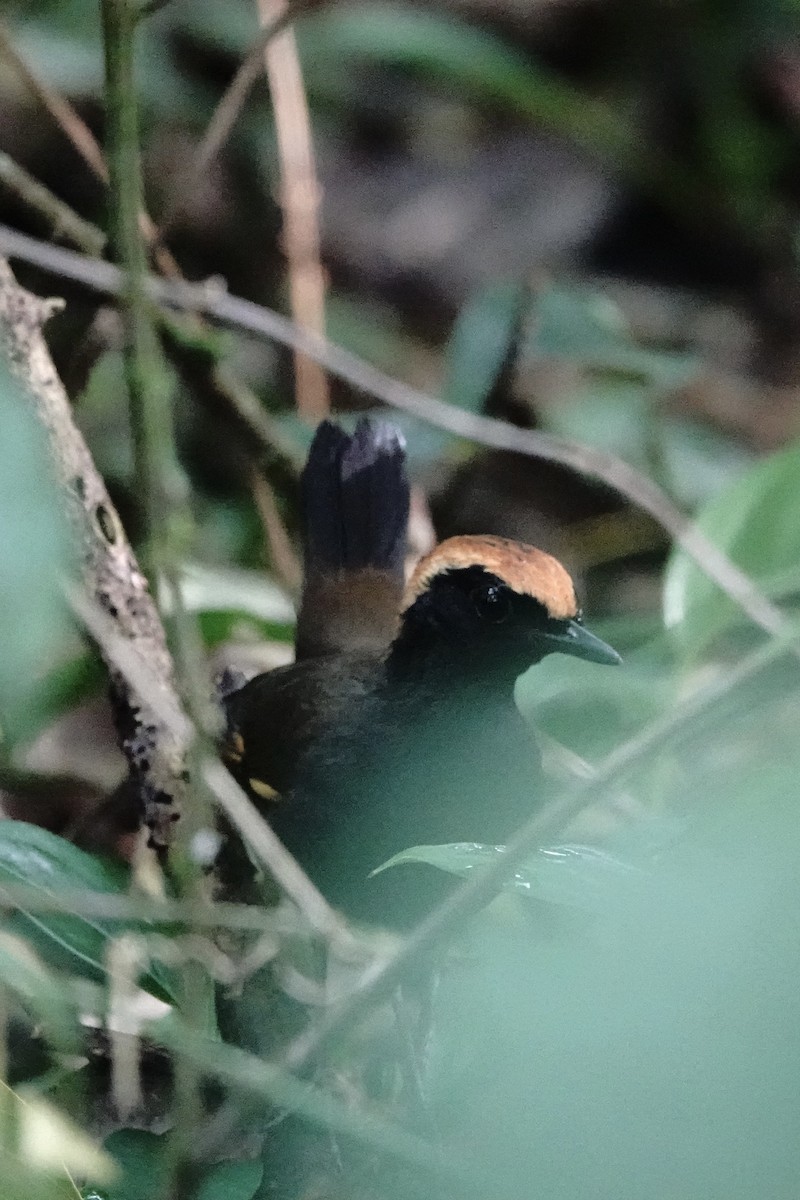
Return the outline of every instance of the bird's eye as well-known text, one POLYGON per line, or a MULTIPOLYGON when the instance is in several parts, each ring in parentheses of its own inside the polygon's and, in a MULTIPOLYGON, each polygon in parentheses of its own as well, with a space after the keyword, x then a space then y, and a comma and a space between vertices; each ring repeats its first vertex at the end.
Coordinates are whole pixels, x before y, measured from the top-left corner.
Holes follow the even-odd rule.
POLYGON ((497 584, 490 584, 476 589, 472 594, 472 598, 478 613, 483 618, 494 623, 501 623, 507 619, 511 611, 511 601, 507 588, 497 584))

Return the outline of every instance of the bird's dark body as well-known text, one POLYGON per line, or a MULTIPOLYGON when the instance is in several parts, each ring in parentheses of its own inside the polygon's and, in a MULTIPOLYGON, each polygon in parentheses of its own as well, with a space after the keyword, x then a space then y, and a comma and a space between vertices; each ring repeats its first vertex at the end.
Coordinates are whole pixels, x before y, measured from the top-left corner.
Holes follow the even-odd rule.
POLYGON ((448 889, 448 878, 427 867, 403 867, 370 880, 369 873, 396 853, 414 845, 466 841, 501 843, 531 814, 542 791, 533 739, 512 701, 513 677, 502 695, 487 687, 453 688, 453 681, 434 675, 424 682, 392 678, 388 663, 347 659, 303 664, 303 672, 288 672, 267 694, 259 677, 238 697, 245 716, 238 726, 251 750, 246 766, 280 793, 266 810, 273 828, 328 898, 354 916, 404 924, 416 918, 448 889))
POLYGON ((370 879, 370 873, 391 856, 411 846, 455 842, 503 843, 533 812, 543 793, 534 741, 512 700, 515 678, 552 649, 609 662, 617 656, 581 627, 570 579, 558 563, 535 549, 496 539, 453 539, 422 561, 403 602, 403 566, 408 499, 402 443, 384 427, 362 421, 352 439, 327 422, 317 432, 304 476, 306 511, 306 579, 298 626, 298 663, 257 677, 225 699, 228 721, 227 757, 240 779, 258 798, 274 829, 332 903, 358 917, 401 926, 420 917, 452 885, 444 874, 427 867, 402 867, 370 879))

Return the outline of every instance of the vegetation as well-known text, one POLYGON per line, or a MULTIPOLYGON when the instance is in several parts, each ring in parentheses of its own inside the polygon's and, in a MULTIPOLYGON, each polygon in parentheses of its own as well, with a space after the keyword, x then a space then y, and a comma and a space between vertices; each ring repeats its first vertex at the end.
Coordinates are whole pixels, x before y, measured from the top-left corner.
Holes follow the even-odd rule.
POLYGON ((6 1200, 305 1197, 535 1196, 613 1200, 789 1200, 800 1173, 798 1114, 798 626, 800 542, 797 10, 792 3, 445 2, 430 4, 176 0, 63 0, 9 8, 0 31, 0 250, 32 293, 66 297, 44 332, 94 461, 75 474, 69 410, 50 424, 38 399, 55 381, 20 355, 20 311, 37 337, 44 310, 12 306, 14 279, 0 278, 0 728, 0 903, 0 1173, 6 1200), (466 880, 453 905, 407 939, 349 927, 296 876, 216 759, 212 677, 225 666, 254 671, 289 659, 299 573, 297 479, 315 420, 332 405, 345 422, 382 405, 405 432, 415 490, 412 543, 422 553, 435 533, 498 532, 545 546, 575 571, 593 628, 624 655, 620 671, 552 657, 519 680, 516 700, 539 735, 554 794, 509 849, 453 842, 404 852, 466 880), (109 727, 109 666, 119 712, 147 713, 182 816, 163 861, 123 837, 104 804, 128 771, 109 727), (243 836, 280 903, 250 903, 214 889, 218 810, 243 836), (120 586, 138 614, 130 627, 99 584, 103 555, 129 553, 113 505, 156 593, 172 659, 129 571, 120 586), (324 191, 320 260, 313 214, 318 183, 324 191), (419 983, 435 948, 437 985, 419 983), (301 127, 307 101, 317 165, 301 127), (476 895, 497 897, 468 920, 476 895))

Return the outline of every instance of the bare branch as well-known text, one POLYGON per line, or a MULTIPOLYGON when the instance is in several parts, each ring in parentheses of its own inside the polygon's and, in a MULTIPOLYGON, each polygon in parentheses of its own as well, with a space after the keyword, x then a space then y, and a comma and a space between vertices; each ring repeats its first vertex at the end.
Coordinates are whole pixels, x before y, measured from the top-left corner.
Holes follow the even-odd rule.
MULTIPOLYGON (((700 567, 761 629, 773 636, 787 627, 783 614, 739 568, 692 522, 657 484, 614 454, 539 431, 522 430, 504 421, 459 409, 393 378, 343 348, 297 327, 293 322, 271 310, 227 294, 218 285, 173 283, 151 277, 148 285, 151 298, 174 307, 200 312, 230 326, 271 339, 314 358, 330 372, 355 388, 460 437, 498 449, 558 463, 609 486, 651 515, 700 567)), ((98 263, 64 249, 53 247, 0 225, 0 250, 106 294, 118 295, 123 287, 120 275, 110 264, 98 263)))
MULTIPOLYGON (((280 167, 280 203, 283 213, 283 243, 288 267, 291 314, 298 325, 322 336, 325 332, 325 277, 321 262, 319 215, 321 189, 318 181, 310 118, 294 31, 289 27, 270 38, 264 49, 264 58, 272 100, 280 167)), ((330 397, 326 374, 314 360, 296 352, 295 357, 295 393, 298 412, 309 421, 318 421, 330 411, 330 397)), ((289 13, 288 0, 257 0, 263 29, 273 30, 276 22, 289 13)))
POLYGON ((274 21, 262 28, 216 107, 203 137, 198 145, 190 169, 181 179, 175 195, 161 222, 160 233, 162 238, 183 212, 183 197, 191 194, 197 182, 205 174, 230 136, 232 129, 242 110, 252 87, 261 74, 264 53, 271 40, 288 27, 297 16, 318 6, 321 0, 294 0, 274 21))
MULTIPOLYGON (((6 28, 0 22, 0 58, 4 58, 11 64, 30 91, 41 103, 98 180, 106 186, 109 182, 109 172, 101 147, 91 130, 71 103, 37 76, 19 54, 6 28)), ((168 249, 159 243, 156 227, 146 211, 142 209, 138 218, 142 235, 151 249, 156 266, 167 277, 178 279, 183 276, 177 263, 168 249)))
MULTIPOLYGON (((48 437, 51 458, 81 554, 84 587, 96 606, 112 620, 117 636, 147 670, 157 692, 178 707, 172 663, 160 618, 118 516, 82 436, 73 420, 70 404, 53 365, 42 332, 42 325, 53 309, 53 302, 39 299, 19 287, 6 261, 0 258, 0 342, 48 437)), ((165 836, 173 808, 179 804, 185 790, 182 777, 187 733, 165 721, 120 671, 113 658, 107 658, 115 704, 119 739, 135 781, 160 815, 158 832, 165 836)))
POLYGON ((0 182, 30 209, 44 217, 51 227, 55 237, 63 237, 79 249, 94 257, 102 254, 106 239, 102 231, 81 217, 56 195, 31 175, 8 154, 0 152, 0 182))

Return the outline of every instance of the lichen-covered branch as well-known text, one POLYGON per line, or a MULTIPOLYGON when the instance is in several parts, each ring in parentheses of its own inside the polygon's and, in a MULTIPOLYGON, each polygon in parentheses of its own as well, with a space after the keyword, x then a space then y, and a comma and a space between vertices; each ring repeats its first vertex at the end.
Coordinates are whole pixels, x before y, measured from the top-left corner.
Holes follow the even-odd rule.
MULTIPOLYGON (((159 614, 109 495, 83 438, 73 420, 69 401, 50 357, 42 331, 45 322, 59 306, 57 302, 37 297, 19 287, 7 262, 0 257, 0 347, 25 390, 48 437, 54 473, 61 488, 79 552, 86 592, 113 622, 114 627, 174 709, 179 707, 173 666, 159 614)), ((169 827, 180 807, 184 791, 184 769, 189 732, 167 722, 132 686, 113 662, 107 660, 119 740, 130 766, 131 781, 144 801, 146 819, 156 845, 166 845, 169 827)))

